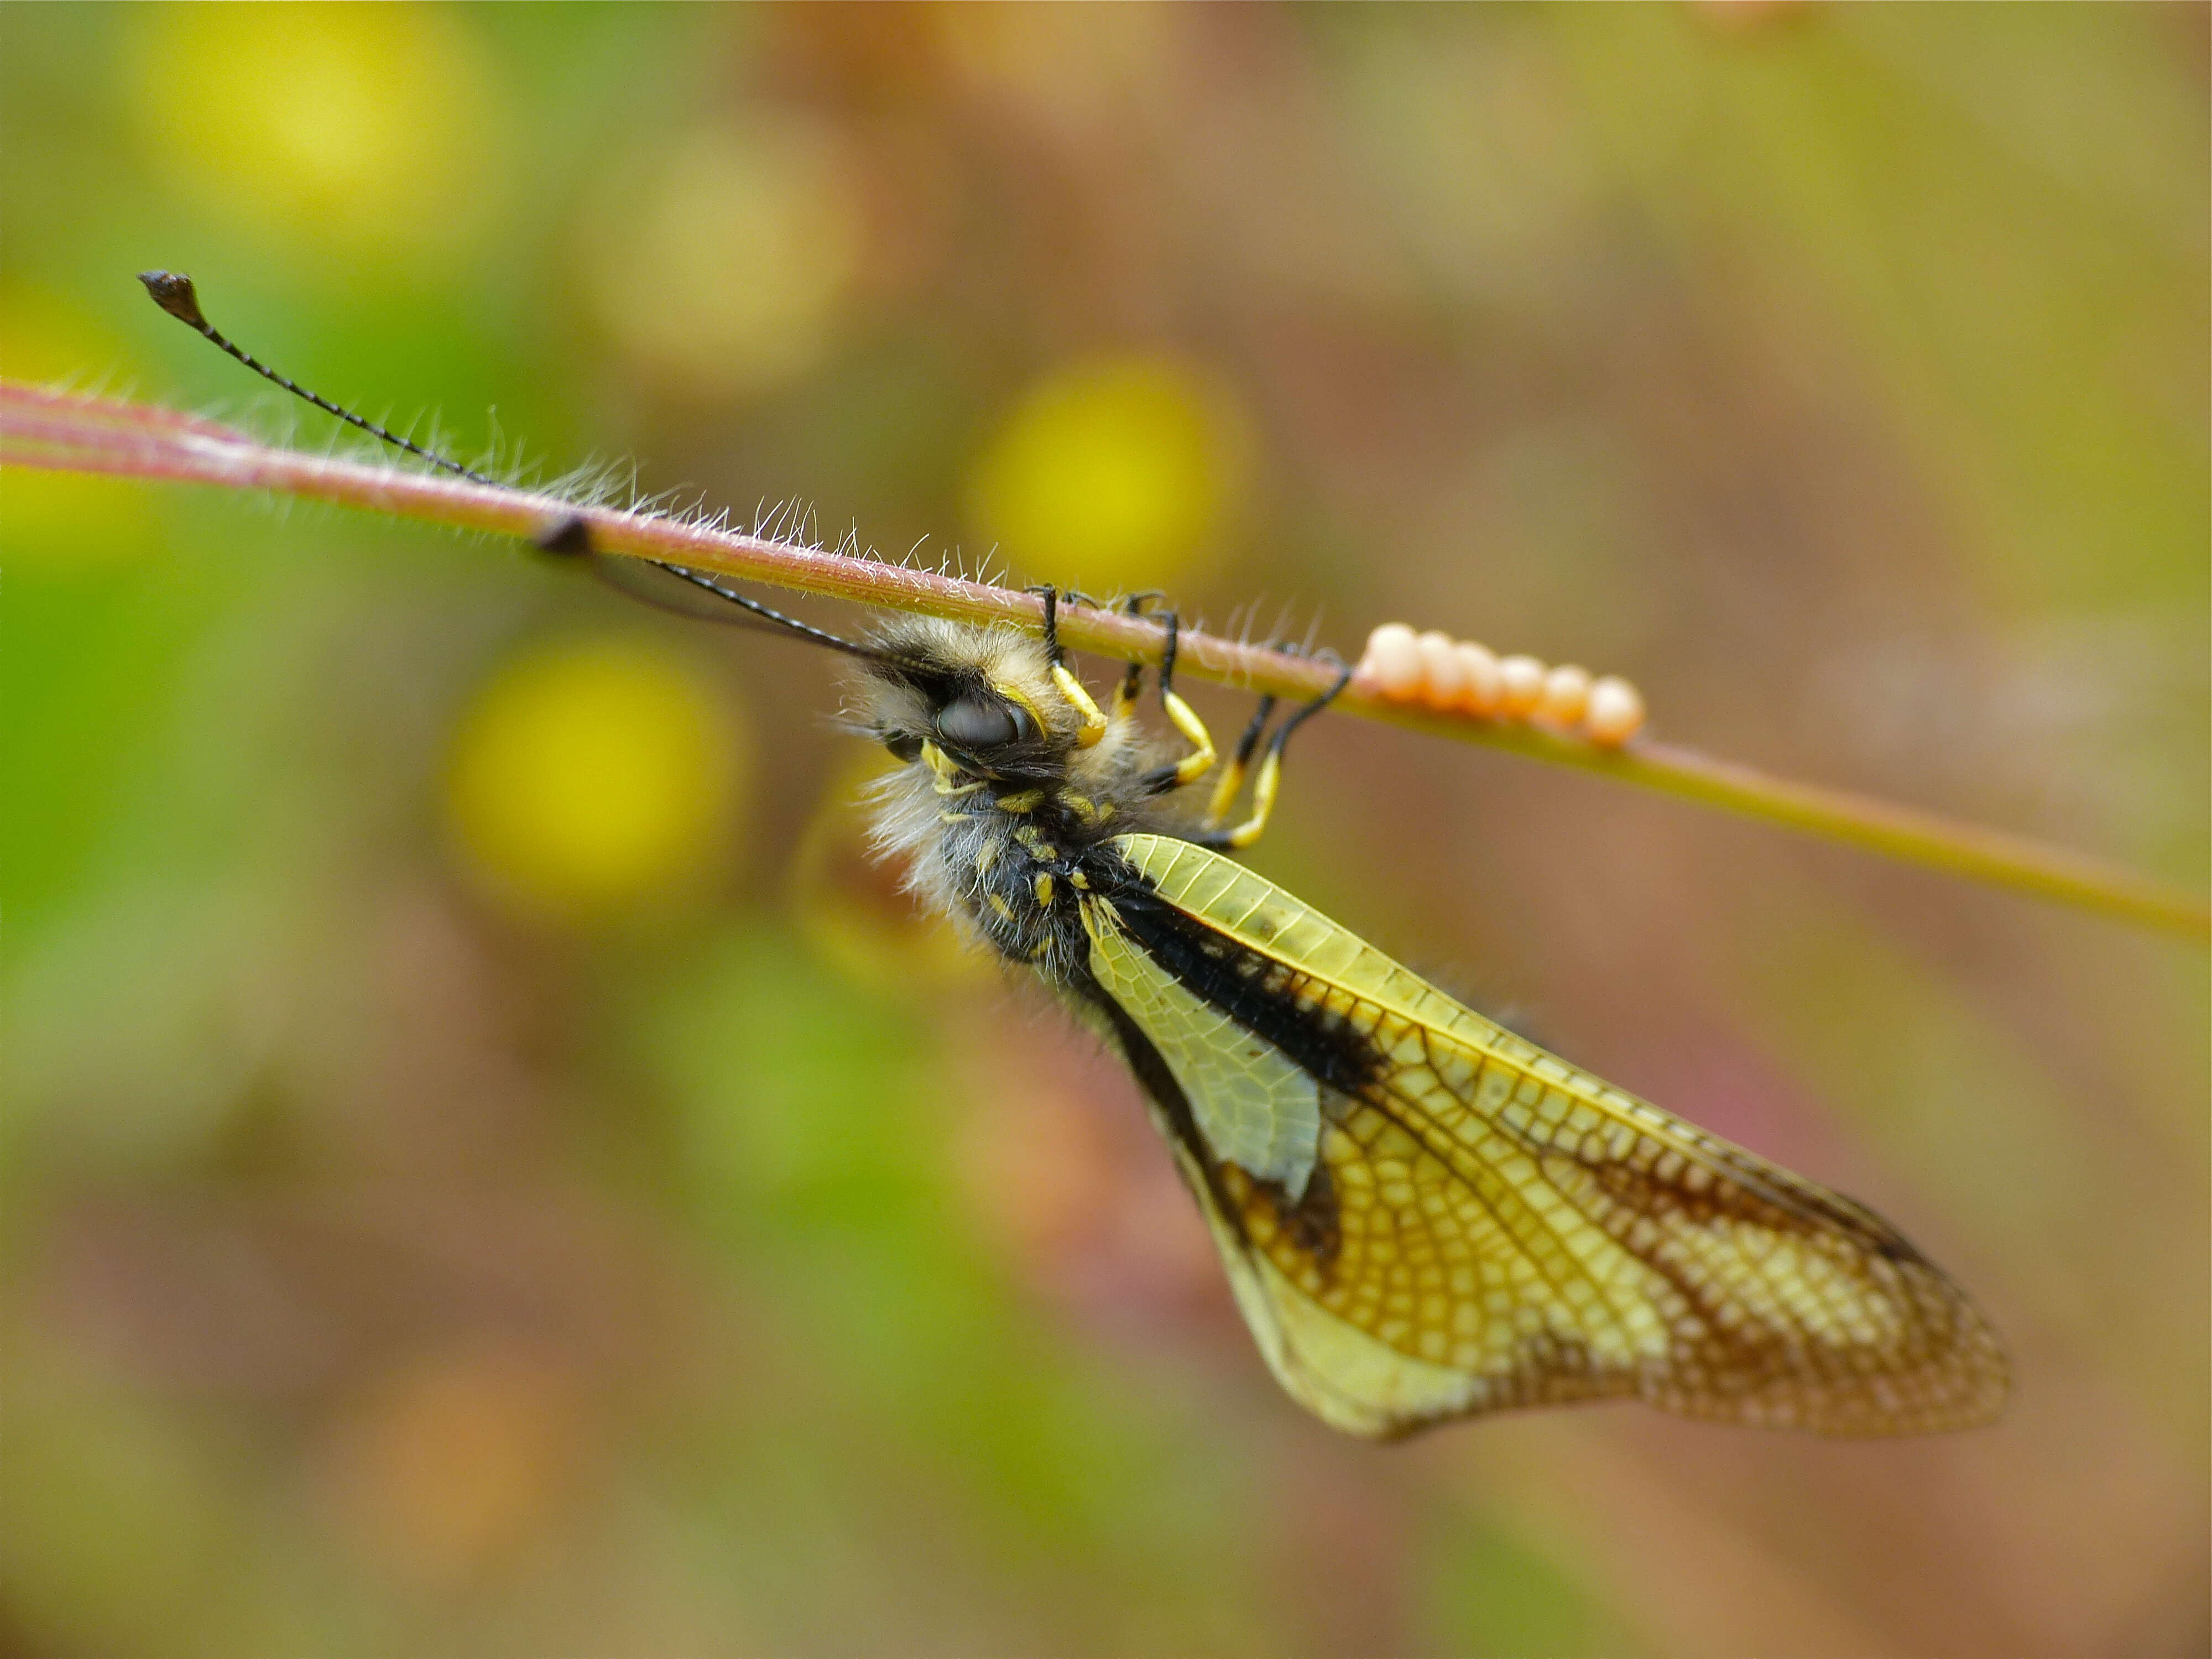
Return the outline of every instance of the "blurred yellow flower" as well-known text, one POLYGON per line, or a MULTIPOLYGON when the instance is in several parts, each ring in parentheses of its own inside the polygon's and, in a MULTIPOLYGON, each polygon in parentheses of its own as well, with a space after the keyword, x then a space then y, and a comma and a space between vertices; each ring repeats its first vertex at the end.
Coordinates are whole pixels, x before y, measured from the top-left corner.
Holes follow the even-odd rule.
POLYGON ((458 843, 493 896, 525 914, 583 920, 629 911, 671 891, 730 847, 733 804, 748 769, 750 744, 726 702, 693 674, 641 642, 604 640, 539 647, 507 665, 482 690, 461 722, 451 758, 447 804, 458 843))
POLYGON ((1188 575, 1216 547, 1216 538, 1242 492, 1246 447, 1245 422, 1224 391, 1189 366, 1165 357, 1141 356, 1071 364, 1029 392, 977 461, 969 481, 969 514, 976 531, 1028 574, 1105 592, 1166 583, 1188 575))
POLYGON ((617 345, 641 371, 678 395, 712 400, 756 393, 792 380, 821 358, 859 271, 865 236, 863 208, 854 173, 830 131, 795 117, 702 127, 610 179, 603 207, 585 223, 580 246, 587 298, 617 345))
POLYGON ((395 265, 444 255, 468 244, 504 198, 502 124, 495 118, 496 77, 461 13, 412 5, 300 4, 279 6, 192 5, 139 11, 125 98, 159 170, 197 200, 308 251, 395 265))

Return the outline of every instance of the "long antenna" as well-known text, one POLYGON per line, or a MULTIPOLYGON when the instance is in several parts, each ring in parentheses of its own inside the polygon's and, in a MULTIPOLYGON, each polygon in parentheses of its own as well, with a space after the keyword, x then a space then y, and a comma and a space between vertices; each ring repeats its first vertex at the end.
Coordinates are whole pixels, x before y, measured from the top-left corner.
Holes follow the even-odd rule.
POLYGON ((775 629, 877 663, 895 660, 889 653, 848 640, 776 610, 726 586, 709 572, 660 560, 602 556, 593 546, 587 521, 577 514, 553 521, 531 539, 541 550, 560 556, 588 557, 601 580, 632 598, 691 618, 726 624, 744 623, 749 618, 677 602, 676 596, 695 589, 775 625, 775 629), (660 572, 690 585, 690 589, 669 590, 648 573, 660 572))
MULTIPOLYGON (((159 307, 191 327, 256 374, 348 424, 459 477, 495 489, 505 487, 497 481, 422 447, 323 398, 253 357, 210 324, 201 308, 192 279, 181 273, 152 270, 137 276, 159 307)), ((708 574, 656 559, 635 562, 655 568, 804 639, 872 660, 889 660, 885 654, 793 617, 722 585, 708 574)), ((573 514, 551 522, 532 539, 543 551, 588 557, 603 579, 636 599, 676 609, 612 573, 614 566, 594 548, 586 519, 573 514)), ((698 611, 686 611, 696 617, 713 619, 698 611)))
POLYGON ((480 484, 500 488, 497 482, 405 439, 331 402, 254 358, 210 325, 202 312, 191 278, 180 273, 155 270, 139 273, 138 278, 161 309, 187 325, 255 373, 337 418, 453 475, 480 484))

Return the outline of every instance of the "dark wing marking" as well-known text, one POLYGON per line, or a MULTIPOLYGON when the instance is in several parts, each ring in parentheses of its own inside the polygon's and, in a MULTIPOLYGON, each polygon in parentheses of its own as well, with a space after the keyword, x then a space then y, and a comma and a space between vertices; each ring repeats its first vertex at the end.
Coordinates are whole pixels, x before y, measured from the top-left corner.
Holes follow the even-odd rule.
MULTIPOLYGON (((1261 963, 1242 975, 1340 1044, 1355 1039, 1375 1063, 1346 1088, 1323 1087, 1312 1165, 1299 1179, 1243 1168, 1206 1133, 1208 1112, 1195 1100, 1176 1153, 1215 1232, 1243 1310, 1273 1370, 1293 1395, 1338 1427, 1392 1435, 1449 1417, 1527 1405, 1626 1396, 1716 1421, 1859 1435, 1930 1431, 1987 1421, 2002 1407, 2008 1369, 1995 1335, 1966 1295, 1879 1216, 1586 1074, 1473 1013, 1260 878, 1206 849, 1162 837, 1127 836, 1118 842, 1149 890, 1261 963)), ((1095 960, 1104 939, 1118 974, 1174 978, 1108 898, 1091 906, 1095 960)), ((1141 1000, 1130 1016, 1156 1043, 1175 1006, 1141 1000)), ((1169 1054, 1212 1039, 1187 1021, 1160 1046, 1169 1054)))

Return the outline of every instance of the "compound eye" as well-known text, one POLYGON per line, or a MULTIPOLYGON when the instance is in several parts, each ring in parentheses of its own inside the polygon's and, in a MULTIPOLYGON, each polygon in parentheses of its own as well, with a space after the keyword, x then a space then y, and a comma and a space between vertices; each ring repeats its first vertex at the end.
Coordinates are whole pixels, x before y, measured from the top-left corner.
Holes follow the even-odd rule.
POLYGON ((1009 744, 1020 739, 1028 723, 1024 714, 1013 705, 975 696, 962 696, 942 708, 936 716, 936 729, 947 743, 971 753, 1009 744))

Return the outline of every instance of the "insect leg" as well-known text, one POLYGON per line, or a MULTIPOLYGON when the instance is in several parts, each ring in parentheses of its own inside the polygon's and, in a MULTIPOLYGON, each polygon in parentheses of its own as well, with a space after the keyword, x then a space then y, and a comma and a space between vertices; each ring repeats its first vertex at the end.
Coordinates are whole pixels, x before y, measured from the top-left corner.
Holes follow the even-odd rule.
POLYGON ((1162 613, 1165 634, 1159 676, 1162 705, 1170 721, 1192 746, 1191 751, 1174 764, 1156 769, 1143 781, 1148 791, 1158 794, 1194 782, 1212 767, 1218 756, 1209 732, 1196 714, 1172 687, 1179 623, 1175 611, 1162 613))
POLYGON ((1108 717, 1101 711, 1080 680, 1066 666, 1057 630, 1057 616, 1060 592, 1048 584, 1026 590, 1041 597, 1042 606, 1042 631, 1050 665, 1051 676, 1057 689, 1080 716, 1083 723, 1077 735, 1078 746, 1087 748, 1096 744, 1103 736, 1108 726, 1108 717))
MULTIPOLYGON (((1127 664, 1115 696, 1114 712, 1117 718, 1133 714, 1139 696, 1143 675, 1143 664, 1132 660, 1127 664)), ((1122 614, 1132 617, 1141 617, 1148 602, 1164 597, 1159 590, 1147 590, 1127 595, 1121 603, 1122 614)))
MULTIPOLYGON (((1276 705, 1277 698, 1271 694, 1261 697, 1215 788, 1200 826, 1207 832, 1216 829, 1228 815, 1240 791, 1266 726, 1276 705)), ((1298 646, 1279 646, 1271 641, 1267 649, 1281 651, 1285 654, 1299 654, 1298 646)))
POLYGON ((1270 739, 1255 784, 1252 815, 1243 823, 1230 830, 1212 829, 1192 838, 1202 845, 1219 849, 1236 850, 1249 847, 1259 838, 1270 819, 1279 789, 1283 753, 1290 736, 1303 723, 1322 710, 1341 693, 1352 677, 1352 670, 1329 653, 1322 655, 1339 669, 1338 678, 1332 687, 1285 719, 1270 739))

